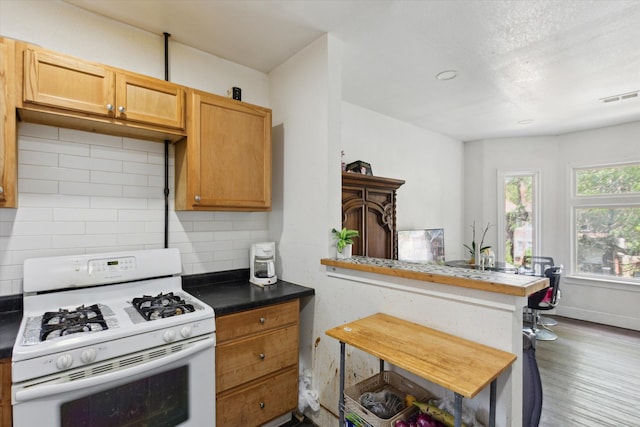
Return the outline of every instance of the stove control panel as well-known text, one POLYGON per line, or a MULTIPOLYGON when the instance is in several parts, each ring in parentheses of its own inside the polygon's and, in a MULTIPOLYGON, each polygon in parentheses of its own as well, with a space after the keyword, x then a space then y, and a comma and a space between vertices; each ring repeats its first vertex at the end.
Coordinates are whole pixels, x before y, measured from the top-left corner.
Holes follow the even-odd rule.
POLYGON ((88 273, 91 275, 98 273, 99 274, 128 271, 136 269, 136 258, 132 256, 125 257, 100 259, 93 259, 88 261, 88 273))

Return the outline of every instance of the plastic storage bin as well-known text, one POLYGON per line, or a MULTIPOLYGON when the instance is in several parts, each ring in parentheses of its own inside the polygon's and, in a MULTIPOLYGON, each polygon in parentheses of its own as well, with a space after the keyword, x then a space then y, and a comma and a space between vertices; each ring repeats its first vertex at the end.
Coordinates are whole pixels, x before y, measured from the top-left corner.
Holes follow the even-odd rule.
POLYGON ((415 396, 418 401, 425 401, 432 397, 428 391, 406 378, 392 371, 384 371, 369 378, 355 385, 345 389, 345 425, 359 427, 393 427, 396 420, 406 420, 414 413, 418 411, 417 407, 413 406, 405 408, 391 418, 385 419, 380 418, 365 408, 359 403, 361 395, 366 392, 377 392, 385 389, 394 392, 403 399, 408 394, 415 396), (357 420, 355 423, 350 420, 357 420))

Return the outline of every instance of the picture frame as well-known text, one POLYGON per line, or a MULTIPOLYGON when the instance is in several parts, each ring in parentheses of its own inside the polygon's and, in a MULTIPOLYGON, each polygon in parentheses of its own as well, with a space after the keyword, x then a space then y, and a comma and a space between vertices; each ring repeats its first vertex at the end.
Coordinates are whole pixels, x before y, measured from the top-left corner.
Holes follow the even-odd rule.
POLYGON ((444 229, 439 228, 435 229, 424 229, 400 230, 397 232, 398 240, 398 261, 429 263, 427 262, 435 262, 442 263, 445 259, 445 252, 444 229))

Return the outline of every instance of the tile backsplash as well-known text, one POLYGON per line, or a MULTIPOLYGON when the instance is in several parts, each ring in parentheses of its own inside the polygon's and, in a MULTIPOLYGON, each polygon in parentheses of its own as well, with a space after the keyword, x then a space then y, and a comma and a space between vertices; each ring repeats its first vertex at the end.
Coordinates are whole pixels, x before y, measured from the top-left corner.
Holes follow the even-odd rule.
MULTIPOLYGON (((161 143, 20 122, 18 145, 18 184, 19 190, 18 209, 0 209, 0 296, 22 293, 22 266, 25 258, 156 248, 164 246, 164 147, 161 143)), ((169 158, 169 246, 180 248, 184 275, 248 267, 248 249, 251 243, 268 239, 268 212, 175 212, 173 199, 174 183, 174 149, 170 145, 169 158)))

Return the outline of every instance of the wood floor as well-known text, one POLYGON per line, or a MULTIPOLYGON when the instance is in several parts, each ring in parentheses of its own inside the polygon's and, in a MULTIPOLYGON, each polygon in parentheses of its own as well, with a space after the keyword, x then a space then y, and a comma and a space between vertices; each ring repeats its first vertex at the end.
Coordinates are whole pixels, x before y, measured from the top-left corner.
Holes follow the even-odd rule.
POLYGON ((640 426, 640 332, 559 317, 555 317, 559 324, 550 328, 560 337, 555 341, 538 341, 536 355, 541 374, 544 396, 540 427, 629 427, 640 426))

